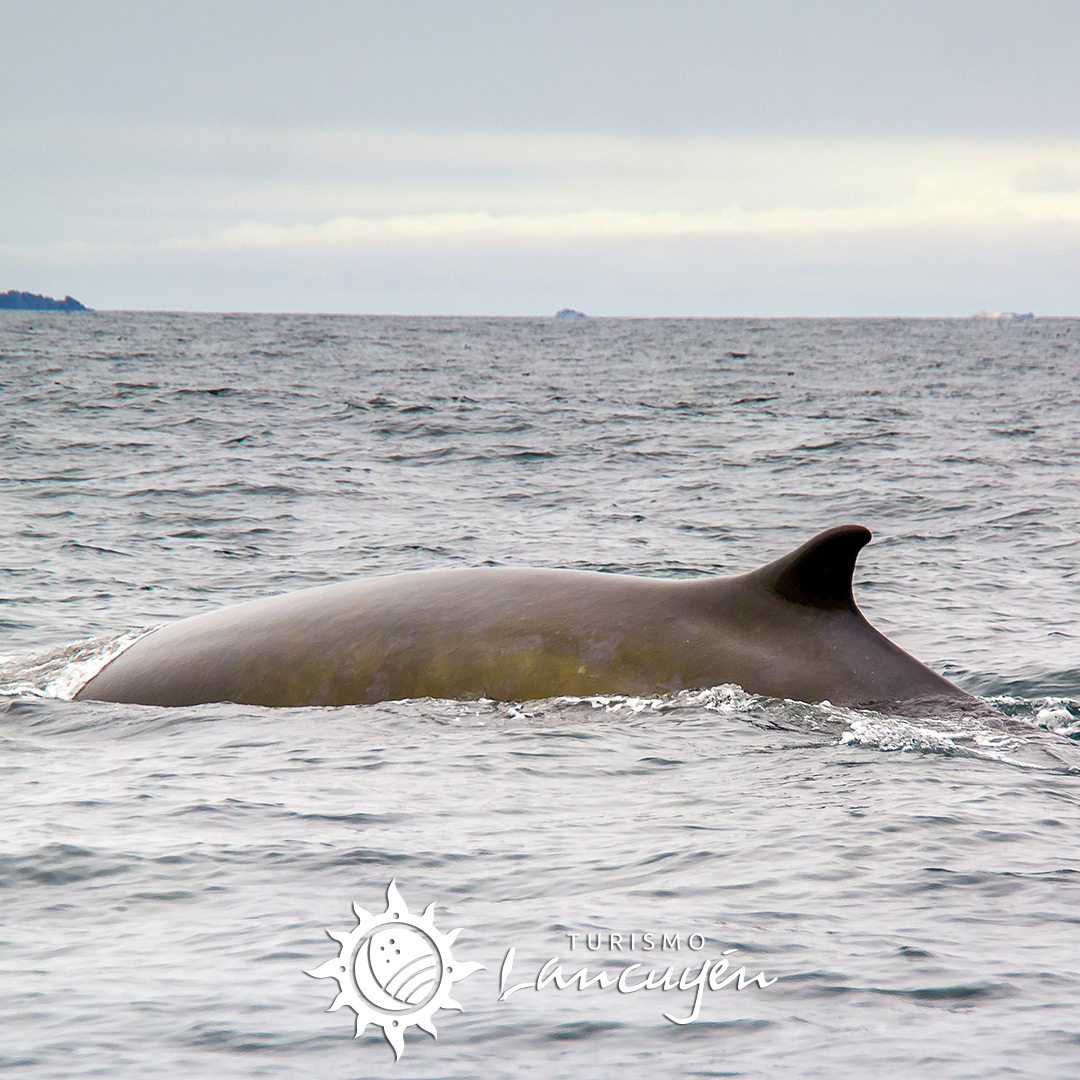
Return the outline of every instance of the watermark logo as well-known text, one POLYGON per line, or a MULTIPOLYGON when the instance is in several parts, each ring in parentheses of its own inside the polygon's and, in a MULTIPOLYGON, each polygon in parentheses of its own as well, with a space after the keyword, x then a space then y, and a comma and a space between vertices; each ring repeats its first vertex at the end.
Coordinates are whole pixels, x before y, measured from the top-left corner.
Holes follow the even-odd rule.
POLYGON ((347 1006, 355 1012, 357 1038, 370 1023, 381 1027, 398 1060, 403 1052, 405 1030, 413 1024, 437 1038, 433 1015, 440 1009, 460 1011, 462 1007, 449 996, 454 983, 485 967, 481 963, 456 961, 450 950, 461 928, 442 934, 433 923, 434 902, 420 915, 411 914, 393 879, 386 890, 386 910, 374 915, 353 904, 358 923, 350 932, 326 931, 341 947, 338 955, 306 973, 317 978, 335 978, 340 989, 328 1011, 347 1006))
MULTIPOLYGON (((531 993, 612 991, 612 998, 642 993, 671 1004, 661 1014, 674 1025, 691 1025, 699 1019, 708 995, 725 990, 767 989, 778 981, 761 970, 753 974, 735 958, 737 950, 701 932, 666 928, 620 932, 592 930, 566 932, 567 948, 539 963, 520 962, 516 947, 506 947, 494 993, 495 1001, 522 1003, 531 993)), ((386 889, 386 910, 374 915, 353 904, 358 924, 348 932, 326 931, 340 946, 339 954, 306 973, 316 978, 335 978, 339 990, 328 1012, 347 1006, 355 1012, 357 1038, 371 1023, 381 1028, 398 1061, 404 1050, 406 1030, 413 1025, 437 1037, 433 1016, 440 1009, 460 1011, 463 1007, 450 997, 453 984, 486 967, 481 963, 457 960, 450 951, 461 929, 442 934, 433 923, 434 902, 420 915, 411 914, 393 879, 386 889)))

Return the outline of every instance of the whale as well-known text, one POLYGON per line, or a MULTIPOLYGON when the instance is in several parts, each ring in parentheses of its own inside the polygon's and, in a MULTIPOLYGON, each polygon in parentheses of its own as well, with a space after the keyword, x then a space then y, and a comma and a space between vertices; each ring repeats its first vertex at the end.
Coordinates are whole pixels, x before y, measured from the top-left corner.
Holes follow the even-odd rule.
POLYGON ((759 569, 731 577, 660 578, 591 571, 515 567, 434 569, 367 578, 254 600, 167 623, 133 642, 79 690, 76 699, 172 707, 221 702, 270 707, 339 706, 412 698, 519 701, 560 696, 662 695, 732 683, 755 695, 871 708, 905 702, 965 703, 977 701, 872 628, 855 603, 852 586, 857 556, 872 536, 862 525, 848 524, 828 529, 759 569))

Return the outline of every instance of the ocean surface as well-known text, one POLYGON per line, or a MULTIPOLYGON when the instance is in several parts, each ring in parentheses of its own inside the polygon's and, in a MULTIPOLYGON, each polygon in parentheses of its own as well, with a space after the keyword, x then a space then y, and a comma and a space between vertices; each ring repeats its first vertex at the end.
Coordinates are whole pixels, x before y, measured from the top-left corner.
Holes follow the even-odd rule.
POLYGON ((0 312, 0 532, 0 1070, 14 1077, 554 1077, 900 1077, 1077 1077, 1080 1060, 1080 320, 585 320, 0 312), (136 634, 172 619, 269 594, 391 572, 453 566, 537 565, 680 577, 748 571, 845 521, 874 530, 856 571, 855 596, 870 620, 899 644, 999 711, 978 717, 905 716, 760 698, 728 686, 654 699, 557 699, 519 703, 418 700, 334 709, 156 708, 71 701, 79 686, 136 634), (418 963, 436 964, 433 941, 446 951, 419 994, 438 1033, 435 1041, 397 997, 351 996, 370 1022, 359 1038, 350 1002, 334 1011, 338 951, 410 947, 418 963))

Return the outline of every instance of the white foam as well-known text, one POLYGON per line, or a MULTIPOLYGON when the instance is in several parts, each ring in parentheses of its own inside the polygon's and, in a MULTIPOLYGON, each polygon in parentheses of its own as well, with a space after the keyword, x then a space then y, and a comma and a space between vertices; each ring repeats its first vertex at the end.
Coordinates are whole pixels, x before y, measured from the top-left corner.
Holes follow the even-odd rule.
POLYGON ((893 717, 862 715, 849 718, 849 726, 840 739, 841 745, 857 745, 889 752, 902 751, 920 753, 931 753, 995 761, 1025 767, 1031 766, 1006 752, 1018 749, 1020 744, 1016 738, 1001 732, 984 729, 966 730, 954 727, 946 731, 929 725, 931 721, 915 722, 893 717))
POLYGON ((134 629, 115 636, 79 640, 53 651, 22 658, 7 658, 7 662, 0 665, 0 694, 8 696, 24 696, 69 700, 108 664, 138 640, 150 633, 155 627, 134 629))

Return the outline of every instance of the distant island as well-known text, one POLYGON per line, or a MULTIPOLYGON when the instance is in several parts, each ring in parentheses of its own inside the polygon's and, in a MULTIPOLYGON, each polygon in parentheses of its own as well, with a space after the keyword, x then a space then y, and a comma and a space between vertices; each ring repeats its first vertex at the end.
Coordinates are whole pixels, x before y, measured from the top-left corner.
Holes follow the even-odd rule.
POLYGON ((10 290, 0 294, 0 309, 17 310, 78 311, 90 311, 80 302, 69 295, 60 300, 38 294, 14 290, 10 290))
POLYGON ((580 318, 587 318, 586 314, 577 310, 569 308, 564 308, 557 312, 555 318, 569 318, 573 319, 580 318))

